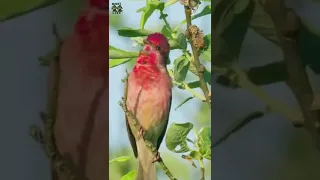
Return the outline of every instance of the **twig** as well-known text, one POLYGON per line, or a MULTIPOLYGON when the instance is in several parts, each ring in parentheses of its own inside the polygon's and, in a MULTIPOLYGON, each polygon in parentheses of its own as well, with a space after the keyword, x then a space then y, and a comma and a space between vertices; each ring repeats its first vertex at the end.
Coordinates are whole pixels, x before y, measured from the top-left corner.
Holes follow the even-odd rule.
MULTIPOLYGON (((131 111, 128 110, 126 104, 127 98, 127 94, 128 88, 127 90, 128 77, 128 73, 125 79, 124 78, 125 86, 125 94, 123 98, 122 97, 122 102, 119 102, 119 104, 122 108, 128 118, 129 122, 129 124, 134 126, 136 133, 140 128, 141 130, 141 126, 134 115, 133 115, 131 111)), ((160 166, 165 173, 169 178, 171 180, 177 180, 171 173, 167 167, 164 163, 161 157, 160 156, 160 160, 157 162, 161 165, 160 166)), ((158 151, 148 139, 144 136, 142 137, 145 143, 145 144, 151 151, 154 155, 155 157, 158 152, 158 151)))
POLYGON ((8 16, 4 17, 1 17, 0 22, 3 22, 26 14, 40 9, 48 7, 48 6, 56 4, 62 1, 63 0, 51 0, 47 1, 41 1, 44 2, 34 7, 21 12, 17 12, 8 16))
MULTIPOLYGON (((197 70, 197 74, 199 78, 200 83, 200 87, 202 90, 204 94, 206 101, 210 106, 211 104, 210 93, 208 87, 207 88, 206 82, 204 76, 204 66, 200 63, 199 56, 199 51, 191 42, 191 46, 194 59, 194 66, 195 66, 197 70)), ((192 25, 191 20, 191 10, 189 7, 185 6, 184 6, 186 18, 187 26, 187 30, 192 25)))
POLYGON ((227 130, 223 133, 221 137, 216 140, 212 145, 212 148, 214 148, 221 144, 223 142, 233 134, 240 130, 240 129, 244 127, 254 120, 262 117, 265 115, 266 111, 256 111, 250 113, 243 118, 240 119, 233 122, 227 130))
POLYGON ((300 58, 299 53, 298 43, 300 26, 300 20, 293 10, 286 8, 283 0, 265 0, 263 6, 265 10, 270 16, 274 24, 278 38, 283 51, 286 66, 289 77, 287 84, 291 89, 295 96, 299 104, 304 117, 304 126, 306 130, 310 133, 318 149, 320 149, 320 110, 312 110, 311 104, 313 103, 314 95, 305 68, 300 58))
MULTIPOLYGON (((288 79, 286 68, 284 61, 276 61, 262 66, 252 67, 246 70, 245 69, 248 78, 253 84, 258 86, 267 85, 275 83, 287 81, 288 79)), ((217 83, 223 86, 231 88, 240 88, 236 84, 232 84, 232 83, 229 78, 223 75, 221 75, 217 77, 216 82, 217 83)))
POLYGON ((268 95, 268 94, 259 87, 253 84, 247 77, 246 73, 239 68, 235 66, 234 66, 229 69, 216 67, 217 66, 212 66, 212 70, 217 73, 222 74, 227 77, 229 78, 241 87, 249 91, 259 98, 262 101, 270 108, 270 112, 274 112, 279 113, 286 117, 287 119, 291 120, 294 125, 299 125, 303 123, 303 119, 302 114, 298 111, 291 108, 277 100, 268 95))
POLYGON ((30 132, 35 131, 30 135, 34 137, 33 138, 37 139, 34 135, 38 135, 39 143, 43 144, 47 155, 50 159, 52 164, 53 172, 53 176, 57 176, 55 172, 63 173, 67 176, 69 180, 76 180, 76 172, 72 163, 72 162, 65 160, 59 152, 57 148, 55 142, 54 131, 55 119, 56 121, 57 107, 58 91, 60 76, 60 69, 59 56, 60 48, 62 44, 62 40, 58 34, 55 25, 53 25, 53 33, 56 38, 56 48, 58 49, 57 53, 55 57, 49 61, 51 70, 53 74, 52 81, 53 85, 52 89, 50 89, 48 102, 47 109, 48 113, 41 113, 41 117, 44 124, 44 133, 42 133, 39 127, 31 126, 30 132), (39 139, 41 133, 43 136, 43 139, 39 139))
POLYGON ((199 160, 199 164, 201 172, 201 176, 200 180, 205 180, 205 169, 203 161, 203 158, 200 158, 199 160))
MULTIPOLYGON (((196 92, 191 88, 189 87, 187 83, 183 82, 178 82, 174 80, 173 80, 173 84, 179 87, 180 87, 185 90, 190 92, 193 96, 194 97, 195 97, 201 100, 202 101, 206 101, 205 97, 196 92)), ((172 70, 170 70, 168 71, 170 76, 172 77, 170 78, 174 79, 172 70)))
POLYGON ((161 20, 162 18, 165 24, 168 28, 170 32, 174 32, 173 31, 171 27, 166 19, 166 15, 162 12, 164 11, 160 11, 160 14, 161 20))

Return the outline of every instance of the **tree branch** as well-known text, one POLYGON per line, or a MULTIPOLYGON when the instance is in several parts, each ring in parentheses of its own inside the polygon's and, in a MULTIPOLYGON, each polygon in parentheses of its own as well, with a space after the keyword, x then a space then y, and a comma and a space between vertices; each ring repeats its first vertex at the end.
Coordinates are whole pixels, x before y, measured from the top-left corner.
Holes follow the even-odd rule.
POLYGON ((287 84, 291 89, 295 96, 298 102, 304 117, 304 126, 306 130, 310 133, 318 149, 320 149, 320 110, 312 110, 311 105, 313 101, 314 97, 313 92, 311 86, 309 82, 308 76, 299 55, 298 41, 300 26, 300 20, 293 10, 286 8, 283 0, 265 0, 263 5, 265 10, 270 16, 275 26, 276 32, 282 48, 284 56, 286 66, 289 77, 287 84))
MULTIPOLYGON (((258 86, 267 85, 279 82, 283 82, 288 80, 288 75, 286 69, 286 67, 284 61, 278 61, 265 65, 256 67, 252 67, 247 70, 245 70, 248 78, 253 84, 258 86)), ((221 85, 227 87, 235 88, 239 88, 239 86, 232 83, 229 78, 223 75, 221 75, 217 77, 216 82, 221 85)))
MULTIPOLYGON (((134 115, 133 115, 131 111, 128 110, 126 105, 127 97, 127 90, 128 77, 128 73, 125 79, 124 78, 125 86, 125 95, 122 99, 122 102, 119 102, 119 104, 122 108, 128 118, 129 123, 130 125, 135 127, 135 131, 134 133, 138 132, 139 129, 141 129, 141 126, 134 115)), ((167 167, 164 163, 161 157, 160 156, 160 160, 158 162, 160 165, 162 169, 169 178, 171 180, 177 180, 171 173, 167 167)), ((153 144, 144 136, 142 137, 144 141, 146 146, 150 149, 154 156, 156 156, 158 152, 157 148, 153 146, 153 144)))
POLYGON ((54 59, 48 59, 47 62, 50 63, 50 70, 53 74, 50 80, 49 91, 49 96, 47 106, 47 113, 41 113, 41 118, 44 124, 44 133, 42 133, 39 127, 34 125, 30 126, 28 130, 34 133, 28 133, 41 144, 43 145, 46 153, 49 158, 50 158, 52 167, 53 169, 52 176, 57 178, 57 173, 62 173, 66 175, 69 180, 76 180, 76 173, 74 164, 70 161, 66 160, 59 152, 57 148, 55 143, 54 130, 55 120, 56 122, 58 92, 60 76, 60 65, 59 60, 60 48, 62 44, 62 40, 58 34, 55 25, 53 25, 53 33, 56 38, 56 43, 57 41, 56 48, 57 50, 55 56, 49 56, 54 59), (44 137, 41 139, 39 138, 44 137))
MULTIPOLYGON (((199 56, 199 49, 196 48, 194 44, 194 42, 191 42, 191 45, 194 61, 193 63, 197 70, 197 74, 199 78, 200 83, 200 87, 202 90, 204 94, 206 101, 209 105, 211 105, 211 101, 210 92, 207 86, 204 76, 205 67, 200 63, 199 56)), ((184 6, 186 18, 187 26, 187 32, 192 24, 191 21, 191 14, 192 12, 190 8, 186 6, 184 6)), ((191 37, 187 37, 190 39, 188 40, 193 41, 189 38, 191 37)))
POLYGON ((281 114, 287 118, 287 119, 291 120, 293 124, 298 126, 302 124, 303 122, 303 118, 300 112, 287 106, 287 105, 270 96, 264 91, 260 88, 252 83, 248 78, 246 73, 239 68, 235 66, 234 66, 229 69, 212 66, 212 70, 217 73, 221 74, 227 77, 235 84, 249 91, 256 96, 262 101, 270 108, 270 112, 275 112, 281 114))
POLYGON ((212 144, 212 148, 214 148, 221 144, 222 143, 233 134, 235 133, 247 125, 254 120, 262 117, 268 112, 268 108, 265 109, 267 110, 261 111, 255 111, 248 114, 243 118, 240 118, 240 119, 233 122, 219 138, 212 144))

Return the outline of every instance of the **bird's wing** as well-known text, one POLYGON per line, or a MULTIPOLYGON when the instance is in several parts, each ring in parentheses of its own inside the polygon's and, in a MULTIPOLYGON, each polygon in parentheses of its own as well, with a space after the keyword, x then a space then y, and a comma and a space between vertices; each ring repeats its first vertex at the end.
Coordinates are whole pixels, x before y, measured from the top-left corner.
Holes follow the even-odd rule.
POLYGON ((157 150, 159 149, 164 137, 166 133, 166 130, 168 125, 170 112, 172 99, 172 93, 169 98, 170 98, 169 102, 168 111, 168 115, 166 121, 165 128, 159 138, 157 142, 157 150))
MULTIPOLYGON (((126 125, 127 131, 131 146, 132 146, 132 149, 135 156, 137 159, 137 148, 135 138, 133 134, 129 124, 128 118, 126 115, 125 119, 126 117, 126 125)), ((128 84, 128 80, 126 80, 125 87, 124 96, 127 97, 128 84)), ((126 103, 125 101, 124 103, 126 103)))

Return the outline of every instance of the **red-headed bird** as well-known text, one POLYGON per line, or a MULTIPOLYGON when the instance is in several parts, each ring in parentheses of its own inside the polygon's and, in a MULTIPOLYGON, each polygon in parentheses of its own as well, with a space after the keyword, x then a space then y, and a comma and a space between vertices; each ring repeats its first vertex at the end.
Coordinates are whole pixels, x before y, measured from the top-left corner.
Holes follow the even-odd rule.
POLYGON ((135 156, 138 160, 137 180, 156 180, 156 168, 154 162, 158 161, 160 157, 158 153, 155 157, 146 145, 140 135, 144 135, 152 143, 154 147, 159 148, 164 137, 168 123, 172 96, 172 82, 166 67, 170 50, 170 46, 166 37, 160 33, 153 33, 155 34, 150 34, 144 42, 144 47, 136 61, 133 71, 129 74, 126 105, 128 110, 132 112, 142 127, 135 136, 131 128, 128 121, 128 117, 126 117, 126 124, 130 142, 135 156))

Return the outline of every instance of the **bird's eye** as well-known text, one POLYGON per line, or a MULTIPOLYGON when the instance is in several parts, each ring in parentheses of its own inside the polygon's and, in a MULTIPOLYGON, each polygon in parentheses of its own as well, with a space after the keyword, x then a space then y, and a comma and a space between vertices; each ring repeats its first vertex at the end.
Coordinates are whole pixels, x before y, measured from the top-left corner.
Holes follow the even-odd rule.
POLYGON ((156 46, 156 49, 159 50, 161 49, 160 46, 156 46))

